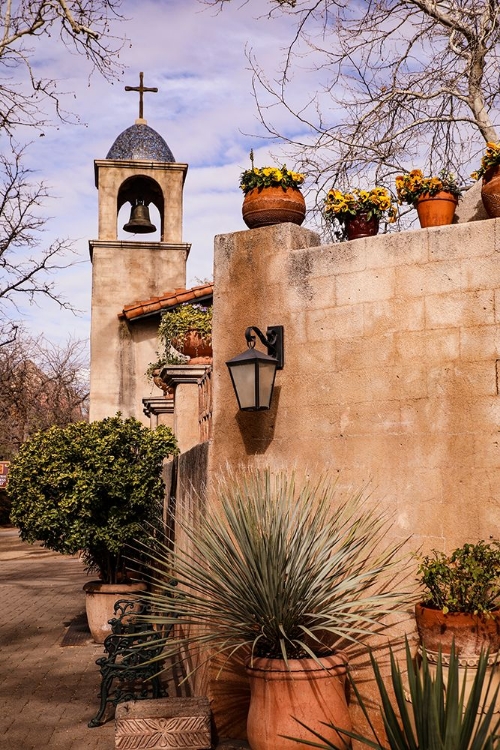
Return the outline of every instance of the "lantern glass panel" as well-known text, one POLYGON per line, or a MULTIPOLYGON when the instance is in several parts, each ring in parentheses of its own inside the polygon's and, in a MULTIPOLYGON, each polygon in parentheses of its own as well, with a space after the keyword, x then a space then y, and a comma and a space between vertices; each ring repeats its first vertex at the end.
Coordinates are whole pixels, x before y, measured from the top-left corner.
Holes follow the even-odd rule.
POLYGON ((256 407, 256 368, 253 360, 241 365, 235 365, 229 368, 236 393, 238 397, 240 409, 251 409, 256 407))
POLYGON ((273 390, 273 387, 276 370, 276 362, 266 362, 260 361, 258 366, 259 370, 258 386, 259 390, 258 396, 259 398, 258 408, 263 409, 269 409, 273 390))

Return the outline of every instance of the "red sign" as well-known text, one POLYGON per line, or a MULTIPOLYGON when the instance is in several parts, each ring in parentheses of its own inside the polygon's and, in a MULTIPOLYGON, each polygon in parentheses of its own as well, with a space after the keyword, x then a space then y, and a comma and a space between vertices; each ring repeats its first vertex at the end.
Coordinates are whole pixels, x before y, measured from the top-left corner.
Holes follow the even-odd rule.
POLYGON ((10 462, 6 461, 0 461, 0 489, 5 488, 7 484, 8 475, 10 464, 10 462))

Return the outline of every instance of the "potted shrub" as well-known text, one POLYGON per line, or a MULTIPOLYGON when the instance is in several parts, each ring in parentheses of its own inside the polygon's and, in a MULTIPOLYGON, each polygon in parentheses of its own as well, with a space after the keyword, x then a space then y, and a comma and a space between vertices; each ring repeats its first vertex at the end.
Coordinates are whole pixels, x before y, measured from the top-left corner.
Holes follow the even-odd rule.
POLYGON ((473 660, 478 657, 482 649, 489 648, 491 652, 500 651, 500 541, 488 542, 480 541, 475 544, 466 543, 448 555, 435 550, 421 559, 418 571, 418 579, 423 591, 423 600, 416 605, 417 627, 421 643, 435 662, 437 652, 450 653, 453 641, 460 657, 467 658, 473 665, 473 660))
MULTIPOLYGON (((102 642, 110 629, 107 620, 112 616, 115 600, 129 593, 130 575, 125 564, 124 550, 131 541, 143 532, 141 524, 155 513, 158 503, 163 502, 164 484, 161 476, 164 457, 177 453, 176 442, 170 430, 163 425, 152 431, 133 418, 123 419, 118 415, 91 423, 79 422, 37 433, 24 443, 12 463, 9 479, 9 494, 12 502, 11 521, 19 528, 21 539, 32 543, 39 541, 46 547, 64 554, 81 553, 88 572, 98 572, 100 580, 86 583, 87 612, 92 635, 97 642, 102 642), (100 603, 103 598, 105 602, 103 611, 100 603)), ((132 588, 144 589, 146 585, 135 583, 132 588)))
POLYGON ((289 222, 301 225, 304 221, 306 210, 304 198, 300 190, 300 186, 304 180, 304 175, 287 169, 286 164, 281 167, 269 167, 255 168, 253 161, 253 150, 250 154, 252 166, 241 174, 240 185, 245 197, 243 202, 242 213, 245 224, 251 229, 280 223, 289 222))
POLYGON ((492 218, 500 217, 500 143, 488 142, 478 170, 472 173, 472 178, 476 180, 482 178, 481 197, 487 214, 492 218))
POLYGON ((207 306, 197 303, 184 303, 163 314, 158 330, 158 338, 160 345, 159 359, 148 368, 148 375, 154 377, 162 366, 170 364, 190 363, 194 364, 207 363, 211 361, 212 353, 212 306, 207 306))
POLYGON ((338 239, 344 239, 351 240, 378 234, 380 220, 384 218, 390 223, 395 222, 397 215, 397 209, 393 202, 389 191, 382 187, 375 187, 368 190, 355 189, 345 193, 337 189, 333 188, 328 192, 323 209, 326 219, 333 224, 335 233, 338 239))
POLYGON ((246 730, 252 750, 289 750, 296 746, 281 735, 292 735, 293 715, 308 721, 318 730, 325 720, 347 729, 351 728, 344 687, 348 648, 380 630, 384 615, 400 608, 409 598, 398 577, 401 569, 400 544, 390 545, 384 541, 389 522, 378 512, 367 511, 362 492, 340 501, 334 481, 328 474, 301 479, 284 471, 274 474, 268 470, 248 469, 220 478, 216 490, 217 508, 206 511, 191 527, 181 526, 193 552, 170 549, 166 541, 150 566, 153 571, 167 571, 164 581, 152 572, 153 591, 147 594, 156 614, 144 620, 160 625, 176 624, 176 635, 166 641, 164 654, 189 665, 210 658, 245 656, 252 695, 246 730), (169 576, 179 583, 177 590, 168 582, 169 576), (203 649, 203 657, 197 657, 197 649, 203 649))
POLYGON ((395 180, 398 199, 400 204, 406 203, 416 208, 420 224, 422 228, 437 226, 448 225, 452 223, 454 214, 462 189, 458 184, 454 175, 446 170, 441 170, 437 176, 425 177, 420 169, 415 169, 409 173, 397 176, 395 180))
MULTIPOLYGON (((365 701, 350 675, 350 683, 370 729, 370 735, 337 729, 347 742, 353 740, 376 750, 409 750, 439 748, 443 750, 498 750, 500 746, 500 717, 494 710, 499 694, 499 686, 493 683, 487 669, 488 653, 482 653, 468 696, 461 688, 460 661, 453 648, 450 654, 449 666, 446 670, 447 686, 445 690, 445 670, 440 658, 435 671, 423 653, 422 666, 418 667, 412 657, 408 644, 406 644, 406 672, 405 679, 391 650, 391 661, 390 690, 387 685, 388 679, 382 675, 376 659, 371 654, 371 659, 380 700, 378 711, 382 718, 386 737, 379 736, 370 717, 370 711, 374 708, 365 701)), ((345 744, 333 743, 326 738, 324 730, 320 733, 310 730, 308 744, 326 750, 344 750, 345 744)))

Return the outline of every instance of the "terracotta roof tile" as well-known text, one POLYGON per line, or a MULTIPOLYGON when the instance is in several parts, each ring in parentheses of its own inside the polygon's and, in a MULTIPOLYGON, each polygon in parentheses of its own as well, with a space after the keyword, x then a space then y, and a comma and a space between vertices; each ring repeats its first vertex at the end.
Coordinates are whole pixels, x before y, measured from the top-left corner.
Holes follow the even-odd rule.
POLYGON ((161 296, 156 296, 152 297, 147 300, 138 301, 124 306, 122 311, 118 315, 119 318, 124 318, 128 320, 134 320, 146 315, 150 315, 163 310, 167 310, 179 304, 193 301, 213 294, 213 283, 208 283, 189 289, 179 288, 172 291, 167 291, 161 296))

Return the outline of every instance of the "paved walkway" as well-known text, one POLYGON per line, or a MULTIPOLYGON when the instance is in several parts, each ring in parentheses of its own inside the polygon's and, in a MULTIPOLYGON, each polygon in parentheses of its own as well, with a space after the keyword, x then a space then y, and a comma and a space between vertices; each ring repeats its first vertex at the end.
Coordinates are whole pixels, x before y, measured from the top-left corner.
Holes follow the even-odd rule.
POLYGON ((0 749, 5 750, 114 750, 114 721, 90 730, 86 725, 98 708, 97 696, 100 680, 95 661, 103 652, 103 648, 84 636, 80 645, 61 646, 70 622, 84 611, 85 603, 82 587, 87 578, 78 559, 59 555, 19 541, 17 530, 0 528, 0 749))

